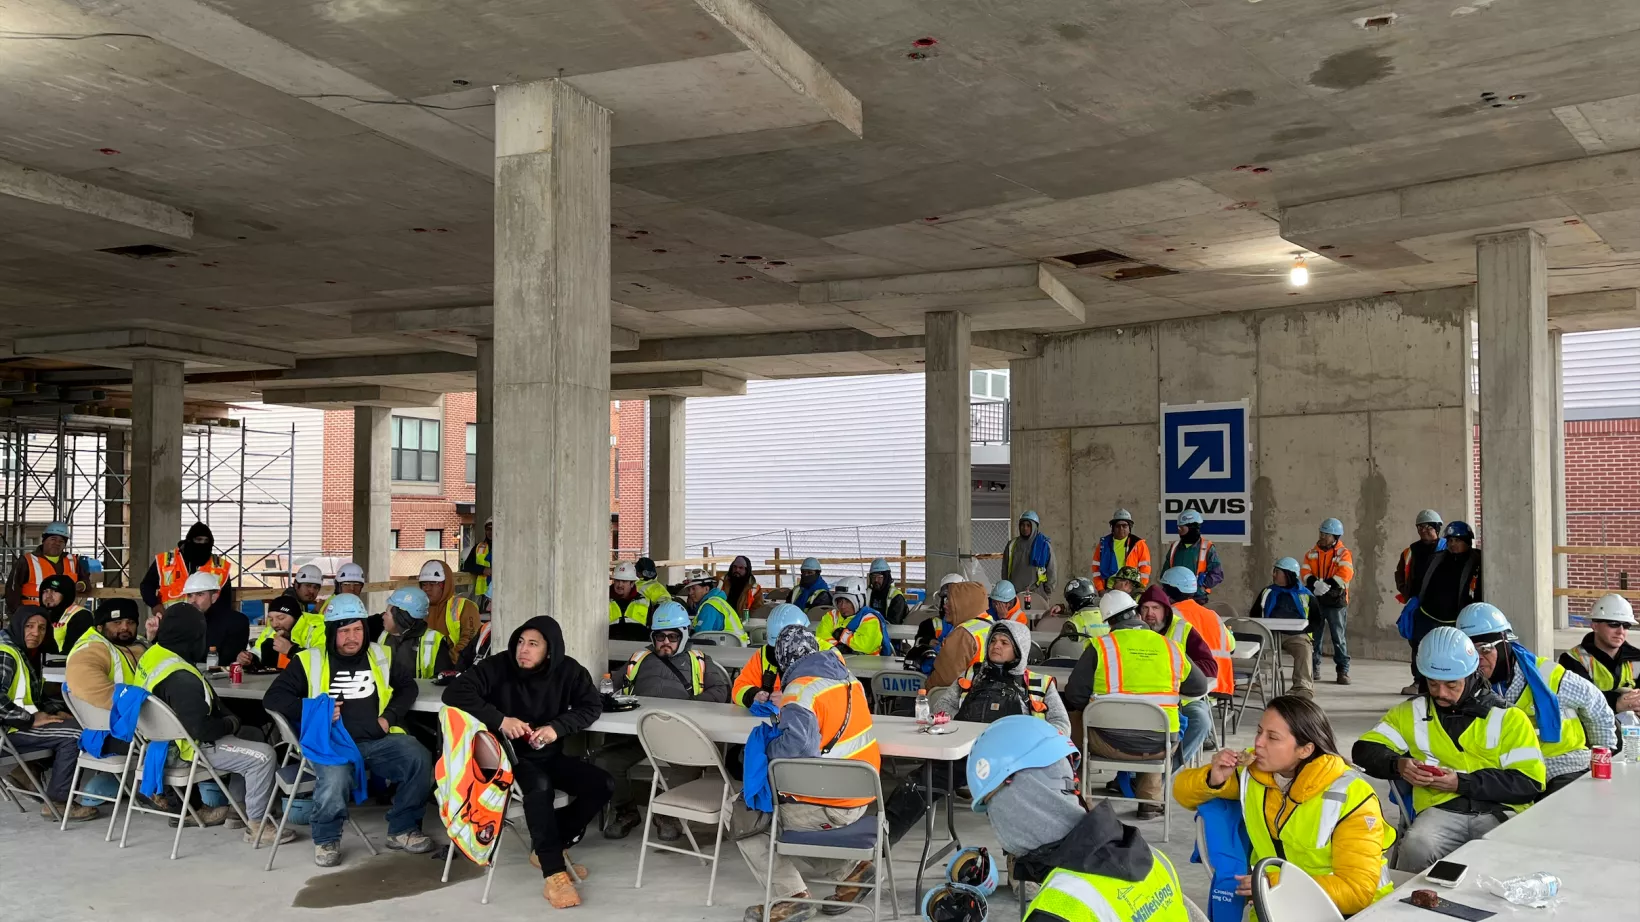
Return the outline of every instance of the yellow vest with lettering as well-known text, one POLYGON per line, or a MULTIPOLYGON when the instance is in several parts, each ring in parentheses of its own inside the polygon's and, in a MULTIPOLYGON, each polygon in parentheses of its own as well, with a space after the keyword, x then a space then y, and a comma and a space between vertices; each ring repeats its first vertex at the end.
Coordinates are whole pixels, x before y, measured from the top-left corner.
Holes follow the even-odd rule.
POLYGON ((1179 684, 1190 674, 1191 664, 1180 646, 1165 636, 1147 628, 1118 629, 1095 639, 1100 652, 1094 678, 1094 696, 1146 701, 1159 705, 1167 715, 1170 732, 1179 732, 1179 684))
POLYGON ((1063 868, 1055 869, 1042 884, 1039 894, 1026 909, 1023 922, 1034 922, 1053 917, 1069 922, 1189 922, 1190 917, 1176 872, 1166 855, 1152 848, 1154 859, 1149 875, 1137 882, 1073 871, 1063 868))

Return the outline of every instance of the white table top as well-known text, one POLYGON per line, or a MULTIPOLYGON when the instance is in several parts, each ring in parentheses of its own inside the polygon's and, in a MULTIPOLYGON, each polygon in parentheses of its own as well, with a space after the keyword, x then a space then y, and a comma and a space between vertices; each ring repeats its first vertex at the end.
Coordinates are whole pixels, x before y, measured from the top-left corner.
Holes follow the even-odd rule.
MULTIPOLYGON (((1626 853, 1633 860, 1640 860, 1640 850, 1636 850, 1634 831, 1640 828, 1640 763, 1619 762, 1613 764, 1611 780, 1598 780, 1586 775, 1498 827, 1486 836, 1487 840, 1533 846, 1549 844, 1558 850, 1598 856, 1603 860, 1609 855, 1626 853)), ((1640 905, 1636 905, 1635 914, 1640 916, 1640 905)))
POLYGON ((1460 885, 1450 890, 1434 886, 1420 874, 1351 919, 1355 922, 1386 922, 1405 919, 1409 922, 1429 922, 1447 917, 1400 902, 1415 889, 1433 889, 1451 901, 1498 913, 1498 922, 1514 919, 1612 920, 1634 918, 1640 903, 1640 861, 1623 852, 1616 833, 1602 836, 1590 829, 1607 843, 1609 850, 1594 862, 1587 855, 1565 849, 1560 841, 1540 847, 1486 838, 1470 841, 1452 853, 1447 859, 1469 865, 1469 871, 1460 885), (1480 889, 1479 878, 1484 875, 1500 879, 1529 875, 1542 870, 1561 878, 1560 903, 1557 912, 1516 907, 1480 889))
MULTIPOLYGON (((910 640, 915 638, 918 629, 923 618, 901 624, 887 624, 888 635, 892 640, 910 640)), ((1033 641, 1046 647, 1060 635, 1056 632, 1040 631, 1031 631, 1033 641)), ((766 619, 760 618, 752 618, 745 621, 744 626, 749 629, 766 627, 766 619)))
POLYGON ((1258 622, 1274 633, 1301 633, 1309 630, 1309 621, 1305 619, 1293 618, 1261 618, 1259 619, 1250 619, 1258 622))
POLYGON ((1250 641, 1237 639, 1235 650, 1231 652, 1232 659, 1254 659, 1261 648, 1261 643, 1257 641, 1250 641))

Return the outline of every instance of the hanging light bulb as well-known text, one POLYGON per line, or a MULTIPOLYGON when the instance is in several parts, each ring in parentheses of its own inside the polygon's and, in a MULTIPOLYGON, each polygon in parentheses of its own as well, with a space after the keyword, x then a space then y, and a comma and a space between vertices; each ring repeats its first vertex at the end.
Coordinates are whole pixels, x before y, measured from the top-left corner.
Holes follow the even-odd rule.
POLYGON ((1309 272, 1304 257, 1297 257, 1289 272, 1289 280, 1290 284, 1296 287, 1301 287, 1307 285, 1309 278, 1309 272))

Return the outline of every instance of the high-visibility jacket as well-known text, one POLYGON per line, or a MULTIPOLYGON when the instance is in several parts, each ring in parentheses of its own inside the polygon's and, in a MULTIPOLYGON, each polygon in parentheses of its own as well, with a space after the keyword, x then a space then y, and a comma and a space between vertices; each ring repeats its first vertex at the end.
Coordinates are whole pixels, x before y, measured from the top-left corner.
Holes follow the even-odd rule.
POLYGON ((1330 549, 1323 549, 1318 546, 1313 546, 1306 553, 1301 564, 1300 581, 1305 583, 1311 575, 1342 587, 1344 602, 1348 602, 1349 586, 1354 577, 1353 555, 1340 538, 1330 549))
MULTIPOLYGON (((698 698, 702 692, 704 685, 706 658, 702 653, 689 648, 686 652, 690 662, 690 676, 691 694, 698 698)), ((653 650, 646 648, 633 654, 623 674, 622 686, 625 690, 632 688, 643 661, 653 654, 653 650)))
POLYGON ((1112 574, 1125 567, 1133 567, 1141 573, 1140 590, 1149 585, 1152 569, 1150 550, 1145 539, 1132 535, 1128 537, 1122 559, 1115 559, 1114 539, 1108 534, 1101 539, 1092 562, 1092 581, 1096 591, 1102 594, 1106 591, 1107 578, 1102 575, 1106 567, 1108 557, 1109 569, 1112 574))
POLYGON ((955 627, 969 632, 976 641, 975 652, 970 660, 964 667, 965 671, 970 670, 978 664, 984 661, 987 655, 988 638, 991 631, 995 626, 995 622, 986 617, 970 619, 955 627))
POLYGON ((743 645, 749 642, 749 637, 737 612, 720 593, 709 595, 703 599, 694 617, 693 627, 697 631, 701 630, 701 613, 710 608, 720 613, 724 625, 719 629, 737 636, 743 645))
POLYGON ((613 598, 609 600, 608 608, 609 624, 614 625, 623 621, 645 626, 649 624, 650 602, 640 593, 631 600, 624 604, 613 598))
POLYGON ((1085 638, 1085 645, 1091 645, 1096 637, 1106 635, 1111 631, 1104 621, 1101 611, 1096 607, 1091 607, 1076 611, 1069 617, 1068 622, 1076 627, 1077 631, 1085 638))
MULTIPOLYGON (((168 606, 184 597, 183 588, 190 572, 179 548, 156 554, 155 565, 160 581, 158 590, 161 606, 168 606)), ((220 586, 226 587, 232 575, 232 563, 227 558, 213 554, 194 572, 212 573, 218 577, 220 586)))
POLYGON ((842 647, 845 655, 892 655, 893 648, 880 613, 870 608, 862 608, 852 616, 844 617, 834 609, 827 612, 821 619, 816 631, 816 637, 824 641, 830 641, 842 647), (841 631, 840 638, 833 639, 837 631, 841 631))
MULTIPOLYGON (((441 632, 430 630, 424 630, 418 642, 415 660, 415 679, 432 679, 436 677, 435 666, 438 653, 445 639, 441 632)), ((385 649, 390 649, 388 645, 389 633, 384 630, 377 640, 377 644, 385 649)))
POLYGON ((67 631, 72 618, 81 613, 89 613, 89 609, 77 604, 71 604, 65 607, 54 623, 52 629, 57 651, 63 650, 68 646, 67 639, 67 631))
POLYGON ((298 618, 291 631, 291 641, 299 647, 308 648, 323 648, 326 643, 326 631, 323 613, 314 612, 304 614, 298 618))
MULTIPOLYGON (((1030 701, 1031 716, 1046 720, 1048 710, 1046 700, 1049 691, 1058 687, 1054 676, 1034 674, 1028 668, 1023 677, 1023 683, 1028 693, 1030 701)), ((956 683, 958 694, 956 709, 960 712, 962 706, 978 679, 977 667, 956 683)))
POLYGON ((638 593, 647 599, 651 608, 671 599, 670 591, 664 584, 656 580, 642 580, 637 583, 638 593))
MULTIPOLYGON (((1561 704, 1561 739, 1554 743, 1540 743, 1544 760, 1571 752, 1588 748, 1586 732, 1576 709, 1561 704)), ((1536 657, 1536 664, 1539 672, 1551 691, 1558 695, 1566 669, 1547 657, 1536 657)), ((1519 698, 1512 703, 1513 707, 1522 710, 1536 726, 1536 707, 1530 684, 1524 684, 1519 698)), ((1507 655, 1507 651, 1502 651, 1499 655, 1507 655)))
POLYGON ((68 553, 65 551, 55 559, 45 555, 31 552, 23 554, 23 569, 25 574, 25 581, 21 587, 21 604, 30 605, 39 605, 41 585, 46 578, 55 575, 63 575, 74 581, 78 586, 82 578, 79 572, 79 558, 68 553))
MULTIPOLYGON (((200 682, 209 709, 215 695, 208 682, 193 665, 171 651, 156 644, 148 649, 138 661, 138 666, 142 687, 151 693, 166 678, 179 671, 191 674, 200 682)), ((186 761, 193 761, 195 748, 186 740, 178 740, 176 744, 180 757, 186 761)))
POLYGON ((773 647, 768 644, 760 647, 756 654, 748 659, 731 686, 730 701, 743 707, 749 708, 756 694, 764 690, 767 681, 771 697, 781 691, 779 670, 774 660, 773 647))
MULTIPOLYGON (((16 705, 32 714, 38 711, 34 702, 30 676, 23 651, 11 644, 0 644, 0 656, 8 656, 14 660, 13 676, 11 686, 5 690, 6 698, 16 705)), ((16 732, 16 728, 7 726, 6 732, 16 732)))
POLYGON ((1631 689, 1640 685, 1640 660, 1624 659, 1619 665, 1619 672, 1615 675, 1580 644, 1568 651, 1570 656, 1583 666, 1593 684, 1603 693, 1621 689, 1631 689))
POLYGON ((1022 624, 1029 624, 1022 602, 1017 596, 1014 601, 1005 606, 995 600, 991 600, 991 605, 989 611, 991 618, 996 621, 1007 620, 1022 624))
MULTIPOLYGON (((305 649, 296 656, 305 670, 309 698, 329 693, 332 676, 329 667, 327 648, 323 644, 316 648, 305 649)), ((391 653, 383 646, 373 643, 368 646, 368 664, 375 684, 378 701, 378 717, 386 712, 393 693, 389 679, 391 671, 391 653)), ((405 733, 403 729, 397 726, 391 726, 388 733, 405 733)))
POLYGON ((807 586, 799 585, 793 588, 791 598, 791 603, 806 610, 816 604, 816 599, 821 592, 830 592, 830 587, 818 579, 816 582, 807 586))
POLYGON ((110 659, 108 676, 116 684, 132 684, 139 674, 138 660, 134 659, 127 649, 111 642, 94 628, 84 632, 69 651, 68 658, 71 661, 76 653, 87 646, 99 643, 108 648, 110 659))
MULTIPOLYGON (((1181 651, 1186 650, 1188 637, 1195 629, 1193 623, 1179 615, 1175 611, 1165 632, 1165 636, 1179 647, 1181 651)), ((1204 696, 1193 697, 1181 696, 1181 701, 1187 702, 1199 700, 1204 696)))
POLYGON ((470 601, 453 593, 443 604, 443 624, 429 620, 430 627, 443 632, 452 645, 452 653, 459 652, 464 646, 461 641, 462 631, 462 623, 461 614, 463 606, 470 601))
MULTIPOLYGON (((782 691, 780 708, 797 705, 815 714, 822 743, 819 756, 823 758, 856 760, 868 764, 875 770, 880 770, 881 758, 869 706, 862 686, 851 678, 843 680, 804 675, 796 679, 782 691)), ((801 802, 847 808, 862 806, 874 802, 872 798, 835 798, 793 797, 801 802)))
MULTIPOLYGON (((1281 596, 1273 586, 1269 586, 1262 591, 1259 597, 1258 607, 1263 613, 1263 617, 1267 618, 1274 617, 1273 612, 1281 596)), ((1302 613, 1302 617, 1309 618, 1311 614, 1310 608, 1313 597, 1307 590, 1297 590, 1291 594, 1297 601, 1302 613)))
POLYGON ((1179 731, 1180 682, 1190 674, 1191 664, 1180 645, 1163 635, 1147 628, 1130 628, 1113 631, 1094 640, 1100 651, 1094 677, 1094 695, 1145 701, 1161 706, 1167 716, 1170 733, 1179 731))
MULTIPOLYGON (((1360 738, 1365 741, 1376 742, 1421 763, 1438 765, 1449 771, 1471 771, 1490 768, 1500 768, 1519 771, 1543 785, 1546 780, 1546 767, 1532 720, 1522 710, 1512 707, 1490 709, 1486 719, 1473 719, 1454 743, 1438 719, 1432 719, 1429 696, 1420 696, 1393 706, 1376 726, 1360 738)), ((1419 812, 1458 797, 1457 793, 1417 785, 1413 790, 1413 809, 1419 812)), ((1526 809, 1530 804, 1509 804, 1517 812, 1526 809)))
MULTIPOLYGON (((489 542, 482 542, 474 548, 474 562, 476 566, 483 568, 491 568, 491 548, 489 542)), ((485 595, 489 584, 489 577, 480 574, 475 577, 474 588, 475 595, 481 597, 485 595)))
POLYGON ((1151 870, 1143 880, 1137 882, 1057 868, 1043 882, 1037 896, 1025 910, 1024 922, 1128 922, 1133 919, 1148 922, 1189 922, 1190 917, 1181 885, 1170 860, 1160 851, 1152 848, 1154 859, 1151 870))
MULTIPOLYGON (((1209 556, 1213 546, 1211 540, 1202 536, 1198 541, 1196 559, 1194 568, 1198 579, 1207 573, 1209 556)), ((1166 554, 1164 571, 1175 566, 1175 560, 1181 542, 1175 541, 1170 543, 1166 554)), ((1212 592, 1208 587, 1202 586, 1200 590, 1208 593, 1212 592)))
POLYGON ((1202 636, 1211 650, 1218 669, 1215 687, 1210 691, 1227 694, 1233 693, 1235 688, 1233 652, 1235 647, 1235 635, 1225 627, 1216 613, 1190 598, 1173 604, 1175 621, 1182 617, 1202 636))
POLYGON ((484 865, 489 863, 505 818, 513 772, 505 750, 479 719, 459 709, 443 705, 438 713, 443 751, 434 768, 435 793, 440 815, 451 842, 476 863, 484 865), (480 763, 478 752, 480 745, 492 748, 496 766, 487 770, 480 763))
MULTIPOLYGON (((260 661, 265 644, 276 636, 277 632, 270 626, 264 626, 251 647, 251 651, 260 661)), ((276 656, 276 661, 272 663, 262 662, 263 667, 283 669, 288 665, 288 656, 281 654, 276 656)), ((301 644, 296 644, 293 636, 292 643, 300 648, 301 644)))
MULTIPOLYGON (((1265 786, 1245 767, 1240 772, 1240 800, 1245 828, 1252 846, 1251 864, 1268 857, 1280 857, 1292 862, 1315 878, 1334 874, 1332 836, 1339 822, 1377 795, 1370 783, 1354 771, 1346 771, 1333 781, 1322 796, 1299 802, 1279 827, 1276 838, 1272 838, 1266 811, 1266 796, 1272 789, 1265 786)), ((1373 900, 1382 899, 1395 887, 1389 876, 1387 859, 1380 857, 1379 886, 1373 900)), ((1384 824, 1385 850, 1395 841, 1394 828, 1384 824)))

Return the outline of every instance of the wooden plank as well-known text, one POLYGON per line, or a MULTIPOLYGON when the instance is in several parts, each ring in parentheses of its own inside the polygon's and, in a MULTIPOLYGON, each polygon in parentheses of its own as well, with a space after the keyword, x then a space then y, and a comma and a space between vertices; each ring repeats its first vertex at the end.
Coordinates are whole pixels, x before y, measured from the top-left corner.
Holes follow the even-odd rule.
POLYGON ((1553 552, 1557 554, 1611 556, 1640 556, 1640 546, 1556 546, 1553 552))
POLYGON ((1616 594, 1633 601, 1640 601, 1640 590, 1596 589, 1568 588, 1555 588, 1554 595, 1558 597, 1585 598, 1595 599, 1610 594, 1616 594))

